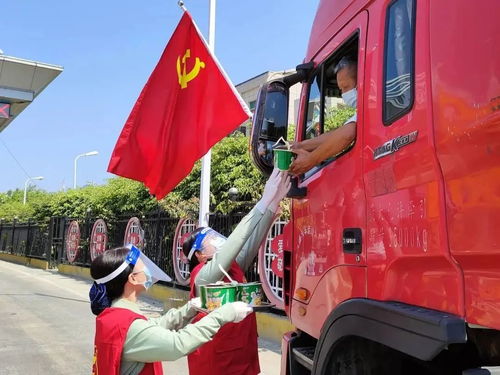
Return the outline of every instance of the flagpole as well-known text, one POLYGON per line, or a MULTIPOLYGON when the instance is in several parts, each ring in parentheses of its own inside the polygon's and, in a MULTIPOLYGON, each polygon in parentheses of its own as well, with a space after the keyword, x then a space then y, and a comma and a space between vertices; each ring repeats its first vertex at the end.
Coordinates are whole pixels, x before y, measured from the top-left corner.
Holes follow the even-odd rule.
MULTIPOLYGON (((202 157, 201 177, 200 196, 199 219, 199 226, 204 227, 208 226, 208 220, 210 197, 211 164, 211 149, 202 157)), ((213 55, 214 54, 215 44, 215 20, 216 0, 209 0, 209 23, 208 46, 213 55)))

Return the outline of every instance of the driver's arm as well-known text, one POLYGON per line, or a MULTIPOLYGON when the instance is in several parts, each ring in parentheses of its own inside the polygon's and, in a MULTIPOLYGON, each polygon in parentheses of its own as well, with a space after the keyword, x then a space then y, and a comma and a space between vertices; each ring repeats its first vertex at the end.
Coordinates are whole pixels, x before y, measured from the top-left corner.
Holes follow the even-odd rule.
POLYGON ((311 156, 315 162, 315 165, 320 163, 325 160, 340 153, 350 145, 355 138, 356 134, 356 122, 351 122, 336 129, 323 134, 322 142, 311 152, 311 156))
POLYGON ((306 172, 315 166, 327 159, 338 154, 347 148, 353 141, 356 135, 356 122, 350 122, 337 129, 328 132, 323 134, 320 144, 312 151, 310 152, 300 148, 295 150, 297 156, 290 167, 289 172, 294 175, 298 175, 306 172))

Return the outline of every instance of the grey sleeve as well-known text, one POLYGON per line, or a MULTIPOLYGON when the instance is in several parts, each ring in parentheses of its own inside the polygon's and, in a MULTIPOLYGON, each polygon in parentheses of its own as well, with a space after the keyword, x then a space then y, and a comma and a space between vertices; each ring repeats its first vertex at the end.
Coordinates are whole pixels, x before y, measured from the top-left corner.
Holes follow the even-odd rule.
POLYGON ((146 363, 160 361, 174 361, 188 354, 203 344, 211 340, 212 338, 223 325, 234 320, 235 316, 234 308, 231 304, 227 304, 209 314, 194 324, 189 324, 183 328, 177 331, 166 329, 147 320, 138 319, 133 322, 128 330, 122 354, 122 361, 146 363))
POLYGON ((260 246, 266 237, 273 222, 276 215, 271 210, 266 210, 266 211, 262 218, 248 240, 245 243, 242 249, 236 258, 236 262, 245 273, 253 263, 253 262, 258 253, 260 246))
POLYGON ((197 311, 192 308, 190 308, 188 304, 186 304, 179 308, 173 308, 167 311, 165 314, 158 318, 150 318, 149 321, 162 327, 167 329, 174 330, 178 330, 182 328, 192 320, 197 313, 197 311))
POLYGON ((196 277, 195 284, 197 288, 197 295, 199 295, 198 286, 216 282, 222 279, 223 275, 219 268, 219 264, 226 270, 230 269, 231 264, 240 252, 249 238, 252 236, 255 229, 260 223, 264 216, 258 209, 254 208, 242 220, 224 243, 211 261, 204 265, 196 277))

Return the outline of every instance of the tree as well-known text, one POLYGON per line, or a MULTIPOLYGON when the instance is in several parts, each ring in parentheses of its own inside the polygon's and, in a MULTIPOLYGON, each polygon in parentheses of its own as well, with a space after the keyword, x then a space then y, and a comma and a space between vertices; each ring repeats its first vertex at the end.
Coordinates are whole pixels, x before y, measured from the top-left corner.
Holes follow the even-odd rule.
MULTIPOLYGON (((249 139, 240 133, 237 133, 225 138, 215 145, 212 151, 211 186, 211 211, 224 213, 228 213, 240 206, 241 202, 254 203, 259 199, 265 182, 265 178, 256 168, 251 161, 248 150, 248 145, 249 139), (231 187, 237 188, 239 192, 238 202, 230 201, 228 192, 231 187)), ((197 200, 199 196, 201 172, 201 164, 198 160, 191 173, 183 180, 175 190, 166 197, 164 205, 170 204, 178 198, 187 201, 192 202, 191 206, 196 206, 196 214, 197 212, 197 200)))
MULTIPOLYGON (((173 217, 197 216, 199 199, 201 163, 197 162, 192 171, 179 185, 176 189, 159 202, 151 195, 142 183, 119 177, 109 179, 106 184, 98 186, 87 186, 72 190, 50 193, 34 188, 30 189, 27 204, 22 205, 23 191, 19 189, 0 194, 0 218, 10 221, 17 217, 21 221, 32 219, 40 223, 47 222, 51 216, 86 217, 88 210, 94 218, 114 219, 122 215, 141 215, 161 208, 173 217)), ((252 164, 248 151, 248 139, 239 133, 225 138, 214 147, 212 153, 211 194, 211 211, 228 213, 240 206, 242 201, 251 204, 259 200, 265 179, 252 164), (236 187, 240 193, 238 202, 231 201, 228 196, 228 192, 231 187, 236 187)))
POLYGON ((356 110, 353 108, 342 105, 334 106, 327 109, 325 116, 324 125, 324 131, 326 132, 337 128, 343 125, 349 118, 353 116, 356 110))

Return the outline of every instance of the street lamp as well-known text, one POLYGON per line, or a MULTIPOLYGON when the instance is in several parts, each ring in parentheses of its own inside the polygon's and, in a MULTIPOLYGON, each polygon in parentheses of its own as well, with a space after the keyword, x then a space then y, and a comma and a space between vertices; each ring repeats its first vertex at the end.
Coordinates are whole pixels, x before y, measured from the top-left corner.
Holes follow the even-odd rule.
POLYGON ((73 188, 76 189, 77 185, 77 160, 81 157, 97 155, 98 153, 98 151, 93 151, 78 155, 77 155, 74 160, 74 181, 73 188))
POLYGON ((26 204, 27 196, 27 190, 29 182, 33 180, 42 180, 45 178, 42 176, 38 176, 36 177, 32 177, 27 179, 25 183, 24 189, 24 193, 23 204, 26 204))

